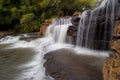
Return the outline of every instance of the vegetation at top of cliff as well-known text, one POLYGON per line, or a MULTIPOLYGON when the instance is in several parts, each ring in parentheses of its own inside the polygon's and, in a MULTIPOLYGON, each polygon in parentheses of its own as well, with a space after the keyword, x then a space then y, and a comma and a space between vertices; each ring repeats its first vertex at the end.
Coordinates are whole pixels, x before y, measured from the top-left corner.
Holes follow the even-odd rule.
POLYGON ((9 30, 9 31, 20 32, 29 32, 38 31, 40 26, 41 26, 41 24, 44 20, 48 18, 52 18, 58 16, 64 16, 68 15, 68 16, 73 14, 75 11, 79 11, 79 12, 83 11, 83 8, 89 9, 93 7, 94 7, 95 0, 0 0, 0 31, 9 30))

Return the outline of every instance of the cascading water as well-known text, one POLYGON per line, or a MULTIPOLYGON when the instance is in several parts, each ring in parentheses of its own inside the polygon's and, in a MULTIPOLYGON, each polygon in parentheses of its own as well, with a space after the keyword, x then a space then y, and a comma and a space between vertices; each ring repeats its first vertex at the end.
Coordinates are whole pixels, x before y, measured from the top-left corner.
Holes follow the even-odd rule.
POLYGON ((112 36, 114 23, 114 20, 120 17, 120 3, 118 1, 120 0, 103 0, 103 1, 99 7, 95 8, 95 9, 90 11, 90 10, 84 12, 82 13, 84 14, 80 15, 80 19, 78 31, 77 38, 77 46, 81 46, 94 49, 100 49, 104 50, 109 49, 109 45, 111 40, 112 40, 112 36), (116 10, 117 9, 119 10, 116 10))
MULTIPOLYGON (((71 49, 69 50, 73 49, 76 53, 81 54, 86 53, 83 55, 87 55, 102 56, 108 56, 108 54, 89 50, 82 48, 74 48, 74 46, 69 44, 64 44, 66 43, 67 31, 69 25, 70 27, 71 23, 71 19, 65 19, 59 18, 61 19, 57 19, 53 20, 52 24, 48 26, 48 28, 46 32, 46 34, 44 38, 39 38, 34 40, 28 41, 24 40, 20 40, 20 38, 25 37, 30 37, 30 35, 26 35, 11 36, 7 36, 0 39, 0 45, 10 44, 7 47, 0 49, 0 51, 3 50, 14 50, 16 51, 12 51, 17 54, 17 49, 19 50, 24 49, 28 49, 30 48, 33 52, 34 55, 30 61, 23 64, 19 64, 18 66, 14 66, 15 69, 17 69, 17 71, 22 71, 18 74, 14 74, 16 75, 13 80, 54 80, 48 74, 46 77, 45 72, 45 70, 43 66, 43 65, 45 61, 43 58, 46 53, 51 51, 63 48, 71 49)), ((23 54, 27 54, 28 57, 31 54, 28 52, 23 52, 25 53, 23 54)), ((18 54, 20 55, 20 54, 22 55, 23 53, 18 54)), ((5 79, 3 80, 7 80, 9 79, 5 79)), ((9 68, 8 69, 9 71, 9 68)), ((11 69, 10 70, 11 72, 11 69)))
MULTIPOLYGON (((79 54, 90 55, 99 56, 97 57, 104 56, 104 57, 108 56, 108 54, 101 52, 103 53, 96 51, 92 51, 84 48, 76 47, 72 45, 68 45, 64 43, 66 43, 67 31, 68 28, 71 24, 71 19, 67 19, 59 18, 61 19, 57 19, 53 20, 52 24, 48 26, 45 37, 44 38, 40 38, 33 40, 29 41, 29 42, 24 40, 20 40, 21 37, 30 37, 28 36, 8 36, 1 39, 0 40, 0 45, 7 44, 11 44, 7 47, 2 49, 8 50, 10 49, 29 48, 33 50, 34 50, 34 55, 32 59, 27 63, 17 66, 18 69, 22 69, 21 73, 15 77, 15 80, 53 80, 50 77, 45 75, 45 70, 43 66, 43 65, 45 61, 43 58, 46 53, 57 49, 65 48, 72 49, 79 54)), ((80 16, 81 19, 79 23, 79 28, 77 36, 77 46, 82 46, 92 48, 99 46, 101 47, 101 44, 104 49, 108 47, 106 44, 110 44, 109 43, 112 38, 112 28, 114 24, 114 19, 116 19, 120 17, 120 2, 116 2, 119 0, 104 0, 100 6, 92 11, 86 11, 81 15, 80 16), (116 10, 116 6, 117 8, 119 10, 116 10), (97 45, 97 46, 94 45, 98 44, 97 45), (114 13, 115 10, 115 15, 114 13)), ((28 53, 27 53, 28 55, 30 54, 28 53)))
POLYGON ((50 37, 57 43, 65 43, 66 42, 67 30, 70 25, 73 25, 71 23, 71 19, 70 18, 68 19, 61 18, 59 19, 53 20, 53 23, 50 25, 49 26, 46 32, 46 37, 50 37))
MULTIPOLYGON (((7 36, 0 39, 0 45, 9 44, 10 44, 9 46, 4 49, 8 50, 25 48, 30 48, 34 51, 34 55, 31 61, 27 63, 20 65, 17 67, 18 69, 22 70, 21 74, 17 75, 15 78, 15 80, 54 80, 50 77, 45 75, 45 70, 43 66, 44 62, 43 58, 46 52, 50 52, 49 51, 58 49, 64 47, 59 44, 64 43, 66 42, 67 30, 69 25, 71 25, 71 20, 66 18, 66 19, 59 18, 61 19, 57 19, 53 20, 52 24, 48 26, 48 28, 46 32, 46 34, 44 38, 40 38, 33 40, 30 41, 20 40, 20 38, 25 37, 30 37, 29 35, 23 34, 25 35, 13 36, 7 36)), ((16 50, 15 52, 17 53, 16 50)), ((28 54, 29 56, 29 53, 28 54)))

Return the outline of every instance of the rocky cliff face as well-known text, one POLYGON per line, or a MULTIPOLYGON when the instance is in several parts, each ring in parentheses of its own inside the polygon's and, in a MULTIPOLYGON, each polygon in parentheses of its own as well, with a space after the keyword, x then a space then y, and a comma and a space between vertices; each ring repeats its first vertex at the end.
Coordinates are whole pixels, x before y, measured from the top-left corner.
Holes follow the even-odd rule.
POLYGON ((105 61, 103 68, 103 74, 104 80, 120 80, 120 21, 117 21, 115 25, 113 36, 114 36, 113 41, 111 43, 111 47, 112 51, 110 55, 105 61))

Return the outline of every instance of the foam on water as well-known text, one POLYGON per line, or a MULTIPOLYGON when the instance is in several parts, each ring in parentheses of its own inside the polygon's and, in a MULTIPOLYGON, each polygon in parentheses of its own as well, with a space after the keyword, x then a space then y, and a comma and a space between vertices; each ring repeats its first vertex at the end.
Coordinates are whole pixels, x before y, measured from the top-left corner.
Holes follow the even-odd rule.
POLYGON ((24 40, 20 40, 20 38, 25 37, 30 37, 26 34, 17 36, 7 36, 1 39, 0 40, 0 44, 7 44, 12 43, 11 45, 7 47, 7 49, 24 48, 30 48, 35 51, 35 56, 33 56, 32 60, 30 62, 23 64, 19 66, 18 65, 18 69, 22 69, 23 70, 21 74, 15 78, 17 79, 15 80, 26 80, 24 79, 29 80, 54 80, 50 77, 45 75, 45 70, 43 66, 43 65, 45 61, 43 58, 46 53, 50 51, 56 50, 64 47, 60 44, 61 43, 65 43, 67 34, 66 36, 67 30, 69 25, 71 25, 71 23, 70 19, 57 19, 55 20, 54 20, 52 24, 48 27, 48 29, 46 33, 46 36, 44 38, 40 38, 38 39, 32 40, 28 42, 24 40), (57 44, 59 43, 59 45, 57 44))
POLYGON ((6 44, 13 43, 19 40, 20 38, 20 36, 7 36, 0 39, 0 44, 6 44))
POLYGON ((96 56, 97 57, 108 57, 110 52, 108 51, 102 51, 92 50, 87 48, 79 47, 75 47, 74 50, 76 53, 76 54, 81 55, 96 56))

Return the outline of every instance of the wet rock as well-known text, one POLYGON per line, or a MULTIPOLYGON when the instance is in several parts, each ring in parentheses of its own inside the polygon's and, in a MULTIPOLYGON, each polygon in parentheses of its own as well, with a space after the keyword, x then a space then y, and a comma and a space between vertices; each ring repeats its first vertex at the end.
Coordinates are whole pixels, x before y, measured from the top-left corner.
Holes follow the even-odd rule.
POLYGON ((89 56, 75 55, 75 54, 72 50, 62 49, 54 51, 53 51, 46 54, 44 58, 46 61, 44 65, 44 66, 46 69, 46 71, 45 71, 47 75, 49 75, 55 79, 53 80, 102 80, 102 72, 101 74, 102 64, 101 66, 93 65, 91 64, 98 63, 98 65, 100 60, 101 62, 101 59, 91 56, 89 56))
POLYGON ((78 26, 79 25, 80 17, 76 16, 74 18, 73 16, 71 22, 74 26, 78 26))
POLYGON ((74 37, 78 36, 77 35, 78 26, 77 28, 77 26, 69 26, 67 33, 67 35, 74 37))

